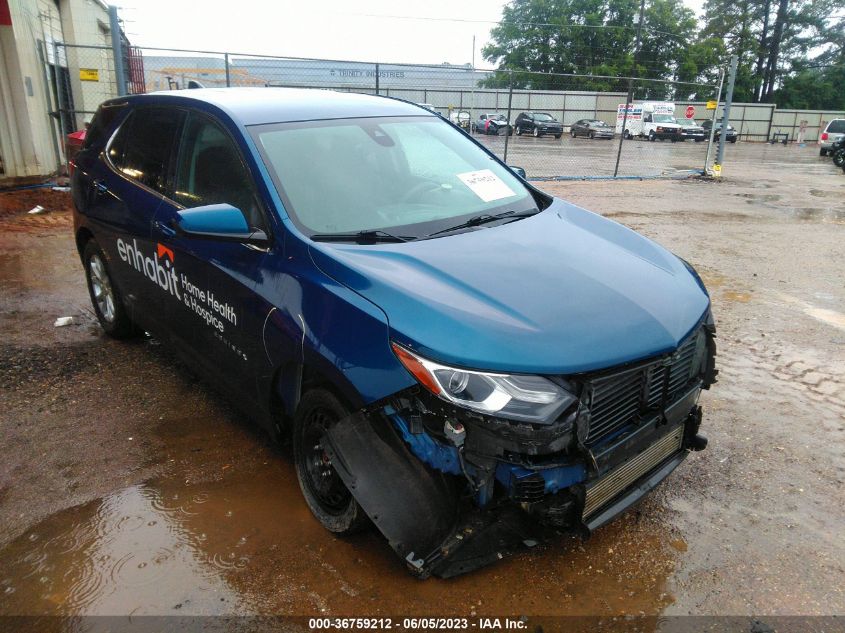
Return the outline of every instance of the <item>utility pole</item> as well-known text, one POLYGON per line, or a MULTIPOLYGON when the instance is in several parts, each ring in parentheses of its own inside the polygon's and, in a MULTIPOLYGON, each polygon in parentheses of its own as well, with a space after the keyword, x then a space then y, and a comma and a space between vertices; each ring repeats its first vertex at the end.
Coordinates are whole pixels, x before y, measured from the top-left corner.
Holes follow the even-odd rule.
POLYGON ((118 7, 114 5, 109 5, 108 10, 110 25, 112 47, 118 96, 124 96, 127 94, 122 41, 120 27, 118 17, 118 7))
POLYGON ((728 126, 738 63, 738 55, 732 55, 731 60, 726 98, 720 130, 719 141, 716 163, 719 167, 720 172, 723 160, 724 154, 725 137, 728 126))
MULTIPOLYGON (((620 136, 616 161, 613 176, 617 177, 620 161, 623 142, 625 138, 627 127, 627 122, 629 107, 633 99, 633 76, 629 77, 628 88, 623 117, 623 124, 620 136)), ((644 10, 645 0, 641 0, 637 30, 634 57, 634 67, 632 70, 632 75, 636 70, 639 58, 641 43, 641 36, 644 17, 644 10)))

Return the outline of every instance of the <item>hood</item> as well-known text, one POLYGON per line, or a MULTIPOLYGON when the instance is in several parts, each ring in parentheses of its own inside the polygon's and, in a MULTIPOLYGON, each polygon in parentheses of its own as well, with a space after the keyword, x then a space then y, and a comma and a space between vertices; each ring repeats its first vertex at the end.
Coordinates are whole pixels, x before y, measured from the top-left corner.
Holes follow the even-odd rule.
POLYGON ((674 350, 703 318, 710 301, 699 281, 677 257, 642 236, 610 220, 557 199, 549 208, 530 218, 440 238, 397 244, 369 245, 310 243, 313 262, 331 277, 370 300, 386 313, 393 339, 441 363, 486 370, 552 374, 571 374, 610 367, 674 350))

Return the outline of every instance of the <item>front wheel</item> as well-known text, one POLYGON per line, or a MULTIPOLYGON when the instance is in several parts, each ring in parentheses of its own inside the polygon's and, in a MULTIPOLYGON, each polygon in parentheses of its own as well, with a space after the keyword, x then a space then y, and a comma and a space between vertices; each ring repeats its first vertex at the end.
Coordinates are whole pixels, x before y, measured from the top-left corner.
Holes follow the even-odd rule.
POLYGON ((537 138, 541 135, 540 134, 539 128, 535 127, 533 130, 533 135, 536 139, 537 138))
POLYGON ((554 138, 558 140, 561 139, 562 135, 563 134, 556 134, 555 136, 554 134, 554 138))
POLYGON ((574 129, 571 129, 570 131, 570 135, 572 138, 576 138, 576 133, 574 129))
POLYGON ((96 240, 92 239, 87 242, 83 251, 83 258, 88 288, 95 314, 103 329, 109 336, 119 339, 130 337, 137 333, 127 313, 118 290, 114 283, 106 264, 106 259, 96 240))
POLYGON ((737 138, 736 137, 732 137, 734 138, 728 139, 730 143, 735 144, 737 142, 737 138))
POLYGON ((368 522, 366 515, 335 470, 322 444, 322 438, 329 427, 347 417, 349 412, 333 393, 323 389, 314 389, 305 394, 299 404, 294 419, 293 444, 295 468, 302 493, 311 512, 326 529, 336 534, 343 535, 355 533, 367 526, 368 522))
POLYGON ((592 140, 596 139, 595 138, 595 134, 594 132, 590 132, 589 137, 592 140))
POLYGON ((655 131, 650 131, 648 136, 648 140, 651 142, 655 142, 656 140, 656 136, 654 132, 655 131))
POLYGON ((518 136, 521 136, 522 132, 522 128, 520 126, 516 126, 515 130, 515 134, 518 136))

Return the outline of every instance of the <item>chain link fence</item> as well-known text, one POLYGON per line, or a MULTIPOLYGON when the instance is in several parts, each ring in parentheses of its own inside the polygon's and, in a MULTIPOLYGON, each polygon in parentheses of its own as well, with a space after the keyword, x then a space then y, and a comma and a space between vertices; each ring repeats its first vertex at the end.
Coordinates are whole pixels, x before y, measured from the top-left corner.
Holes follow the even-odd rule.
POLYGON ((706 110, 703 101, 719 98, 717 86, 613 77, 550 74, 475 68, 469 65, 412 65, 305 59, 171 49, 131 48, 122 54, 126 87, 120 91, 110 48, 54 45, 67 70, 65 82, 54 82, 57 109, 63 133, 84 127, 101 101, 118 95, 206 87, 289 87, 323 89, 381 95, 422 104, 464 129, 506 162, 524 169, 530 179, 685 176, 702 172, 708 155, 709 135, 694 136, 666 133, 677 126, 667 123, 672 118, 700 123, 715 112, 706 110), (625 105, 629 82, 633 93, 632 106, 626 111, 625 105), (655 116, 658 103, 663 126, 646 120, 655 116))

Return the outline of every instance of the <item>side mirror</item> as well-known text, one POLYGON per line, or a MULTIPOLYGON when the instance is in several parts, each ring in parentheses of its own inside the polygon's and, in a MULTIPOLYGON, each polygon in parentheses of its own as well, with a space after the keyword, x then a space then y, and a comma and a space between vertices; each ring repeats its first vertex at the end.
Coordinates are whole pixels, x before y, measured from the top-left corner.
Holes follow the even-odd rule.
POLYGON ((265 245, 269 242, 269 238, 264 231, 250 229, 242 212, 230 204, 223 203, 202 206, 178 211, 174 228, 179 234, 192 238, 227 241, 233 241, 261 245, 265 245))
POLYGON ((509 165, 508 167, 517 175, 523 179, 527 179, 527 176, 525 171, 524 168, 516 166, 509 165))

